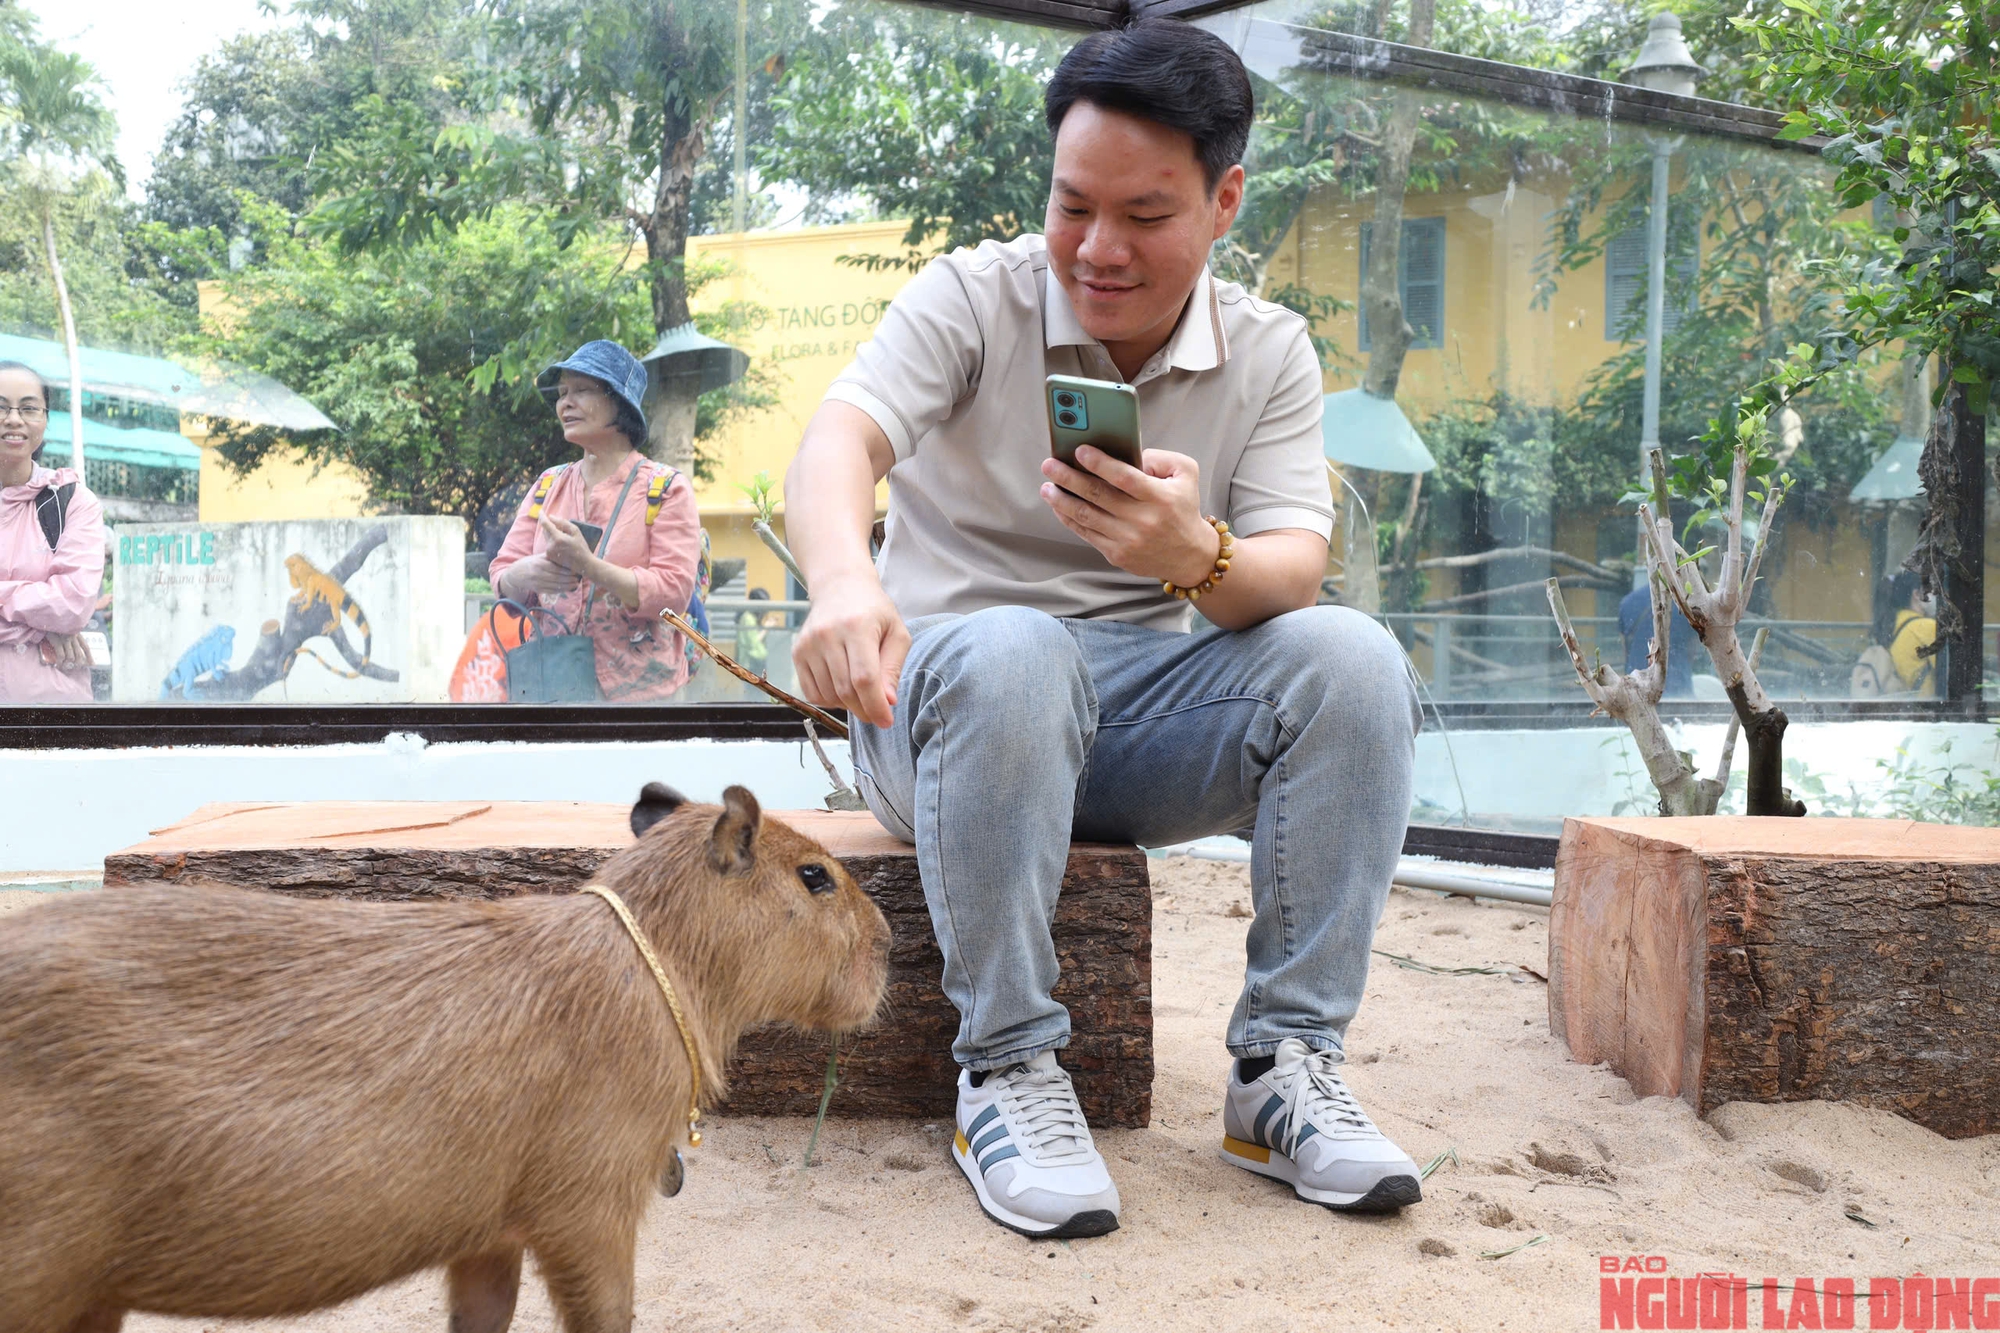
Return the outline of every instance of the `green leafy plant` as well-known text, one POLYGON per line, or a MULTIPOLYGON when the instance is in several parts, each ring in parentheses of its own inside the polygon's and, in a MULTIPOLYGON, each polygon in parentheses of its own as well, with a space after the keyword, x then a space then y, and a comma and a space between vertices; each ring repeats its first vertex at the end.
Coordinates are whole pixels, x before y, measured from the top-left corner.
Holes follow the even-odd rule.
POLYGON ((768 525, 774 517, 777 500, 775 491, 776 483, 768 471, 759 471, 747 485, 739 484, 737 489, 749 499, 756 512, 756 522, 768 525))

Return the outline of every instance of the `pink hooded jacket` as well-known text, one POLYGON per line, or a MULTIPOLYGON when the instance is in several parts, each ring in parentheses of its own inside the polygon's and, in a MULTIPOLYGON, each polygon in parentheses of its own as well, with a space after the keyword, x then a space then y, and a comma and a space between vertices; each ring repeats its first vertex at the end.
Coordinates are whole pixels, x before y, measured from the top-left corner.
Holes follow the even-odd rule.
POLYGON ((89 702, 92 697, 89 668, 65 670, 41 661, 41 644, 47 637, 81 632, 91 617, 102 582, 105 553, 103 510, 99 499, 80 483, 70 498, 58 546, 52 551, 35 512, 35 502, 42 491, 80 480, 71 468, 51 469, 36 465, 26 485, 0 487, 0 702, 89 702))

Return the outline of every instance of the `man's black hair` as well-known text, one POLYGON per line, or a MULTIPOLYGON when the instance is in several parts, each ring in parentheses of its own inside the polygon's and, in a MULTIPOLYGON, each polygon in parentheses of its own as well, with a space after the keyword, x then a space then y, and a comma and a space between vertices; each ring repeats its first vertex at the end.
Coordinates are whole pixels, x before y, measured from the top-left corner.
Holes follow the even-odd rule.
POLYGON ((1189 134, 1209 189, 1213 193, 1226 169, 1242 160, 1253 118, 1253 93, 1248 74, 1236 53, 1214 34, 1174 19, 1141 19, 1126 26, 1089 34, 1066 54, 1045 89, 1045 117, 1052 137, 1075 102, 1084 101, 1189 134))
MULTIPOLYGON (((40 385, 44 409, 50 405, 51 393, 47 379, 35 368, 17 360, 0 360, 0 373, 9 370, 23 370, 34 376, 40 385)), ((38 447, 31 456, 33 461, 39 462, 46 444, 46 439, 43 445, 38 447)))

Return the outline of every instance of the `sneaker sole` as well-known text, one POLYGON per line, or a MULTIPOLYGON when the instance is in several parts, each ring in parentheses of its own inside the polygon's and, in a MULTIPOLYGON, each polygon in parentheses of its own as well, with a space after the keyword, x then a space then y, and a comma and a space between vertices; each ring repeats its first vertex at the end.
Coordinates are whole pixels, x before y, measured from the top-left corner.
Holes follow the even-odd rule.
POLYGON ((1289 1184, 1300 1198, 1337 1211, 1368 1212, 1393 1212, 1422 1200, 1419 1178, 1406 1174, 1386 1176, 1364 1193, 1358 1194, 1319 1189, 1299 1183, 1295 1162, 1281 1152, 1225 1136, 1221 1152, 1223 1160, 1248 1171, 1289 1184))
POLYGON ((1119 1221, 1116 1213, 1105 1209, 1086 1210, 1073 1215, 1063 1222, 1051 1224, 1014 1213, 997 1204, 986 1189, 975 1160, 969 1154, 961 1154, 956 1139, 951 1146, 951 1155, 972 1188, 983 1212, 997 1224, 1030 1239, 1072 1239, 1102 1236, 1118 1229, 1119 1221))

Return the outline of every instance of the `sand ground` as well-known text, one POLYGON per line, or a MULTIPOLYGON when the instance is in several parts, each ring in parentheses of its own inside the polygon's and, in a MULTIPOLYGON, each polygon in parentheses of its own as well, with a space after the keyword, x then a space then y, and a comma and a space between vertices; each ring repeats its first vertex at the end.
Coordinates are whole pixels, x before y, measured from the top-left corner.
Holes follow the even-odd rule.
MULTIPOLYGON (((1124 1199, 1123 1229, 1099 1240, 1036 1244, 987 1223, 947 1153, 945 1126, 876 1121, 830 1121, 811 1171, 798 1169, 811 1122, 791 1119, 719 1120, 692 1159, 682 1195, 655 1201, 640 1235, 636 1329, 1188 1330, 1311 1329, 1598 1329, 1599 1255, 1662 1255, 1671 1274, 1723 1271, 1790 1284, 1795 1277, 2000 1276, 2000 1136, 1953 1143, 1886 1113, 1824 1103, 1724 1107, 1704 1122, 1679 1100, 1640 1099, 1604 1068, 1574 1065, 1548 1031, 1544 985, 1526 974, 1438 976, 1375 959, 1366 1004, 1349 1035, 1349 1081, 1376 1119, 1420 1163, 1456 1151, 1425 1183, 1425 1201, 1389 1218, 1336 1216, 1217 1159, 1223 1026, 1240 984, 1249 885, 1243 867, 1179 860, 1155 862, 1157 1073, 1152 1127, 1098 1136, 1124 1199)), ((1546 965, 1546 910, 1398 890, 1391 895, 1376 947, 1441 967, 1546 965)), ((316 1317, 246 1327, 316 1333, 428 1333, 445 1328, 440 1278, 428 1274, 316 1317)), ((528 1279, 516 1329, 555 1328, 538 1278, 528 1279)), ((246 1326, 135 1317, 131 1333, 181 1333, 246 1326)), ((1750 1326, 1759 1327, 1760 1295, 1751 1292, 1750 1326)), ((0 895, 1 912, 33 895, 0 895)))

